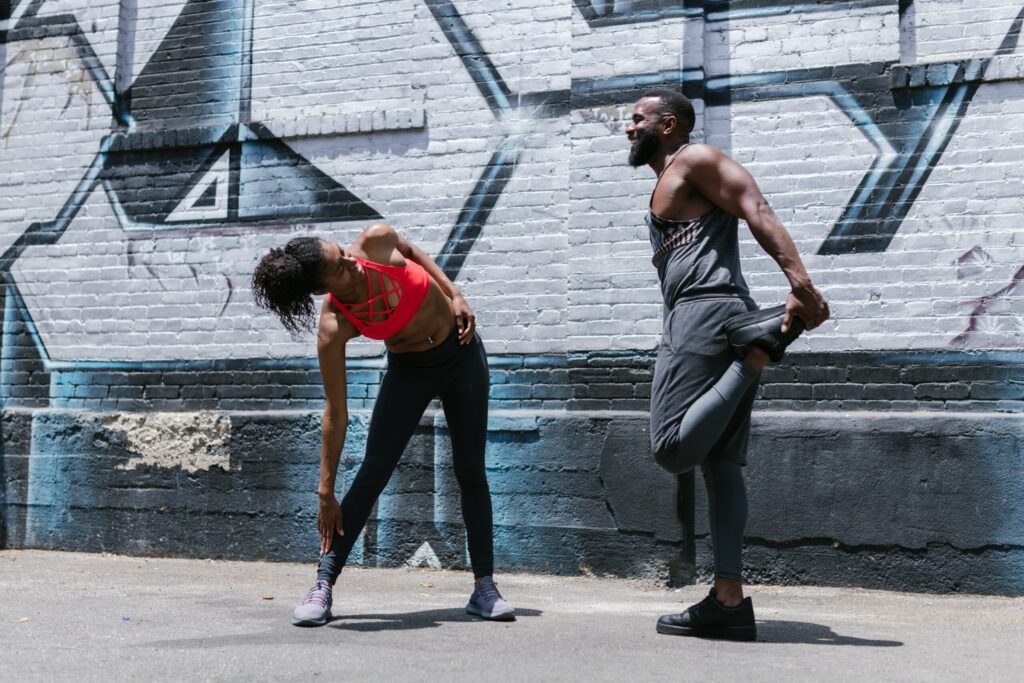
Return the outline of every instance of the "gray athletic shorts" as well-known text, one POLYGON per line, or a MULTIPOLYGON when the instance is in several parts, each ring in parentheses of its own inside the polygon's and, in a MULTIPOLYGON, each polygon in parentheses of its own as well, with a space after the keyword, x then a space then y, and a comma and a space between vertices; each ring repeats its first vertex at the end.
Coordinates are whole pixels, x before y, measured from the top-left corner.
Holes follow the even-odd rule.
MULTIPOLYGON (((753 301, 732 297, 678 301, 665 318, 662 338, 656 359, 651 398, 651 430, 652 452, 666 437, 666 433, 679 423, 690 405, 700 396, 708 391, 737 357, 729 345, 723 329, 724 322, 731 317, 757 308, 753 301)), ((708 458, 718 458, 745 466, 750 426, 750 416, 757 389, 756 381, 747 393, 723 435, 710 451, 708 458)))

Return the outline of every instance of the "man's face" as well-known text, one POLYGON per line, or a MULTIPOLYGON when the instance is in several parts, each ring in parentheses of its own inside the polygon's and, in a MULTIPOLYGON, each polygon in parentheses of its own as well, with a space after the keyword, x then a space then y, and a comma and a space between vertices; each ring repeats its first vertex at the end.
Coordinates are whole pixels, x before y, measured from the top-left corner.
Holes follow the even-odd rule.
POLYGON ((636 103, 633 110, 631 122, 626 128, 626 134, 631 143, 628 161, 631 166, 636 167, 648 164, 659 150, 661 129, 661 114, 657 107, 658 101, 654 98, 643 98, 636 103))

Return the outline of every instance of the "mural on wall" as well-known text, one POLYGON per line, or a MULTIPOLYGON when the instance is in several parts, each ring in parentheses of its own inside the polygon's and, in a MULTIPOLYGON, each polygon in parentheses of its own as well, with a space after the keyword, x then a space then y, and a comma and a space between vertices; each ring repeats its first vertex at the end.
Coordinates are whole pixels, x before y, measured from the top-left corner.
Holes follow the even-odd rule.
MULTIPOLYGON (((0 268, 5 274, 28 245, 55 244, 96 187, 102 187, 127 238, 129 262, 155 273, 145 254, 161 231, 173 235, 324 222, 375 220, 383 216, 374 208, 250 116, 253 0, 187 1, 150 59, 135 77, 119 91, 73 14, 41 14, 45 0, 32 0, 11 23, 6 40, 23 45, 9 65, 27 68, 15 106, 0 134, 8 137, 31 96, 34 74, 61 68, 68 80, 67 105, 75 98, 85 101, 90 119, 95 108, 90 80, 112 114, 112 130, 103 138, 92 163, 53 220, 30 223, 0 257, 0 268), (78 58, 56 65, 46 51, 30 49, 31 40, 66 37, 78 58)), ((516 169, 521 153, 521 121, 566 116, 570 110, 628 104, 646 87, 675 86, 710 107, 821 96, 830 99, 875 148, 877 154, 817 251, 824 256, 885 251, 960 125, 993 59, 1017 50, 1022 23, 1019 15, 992 56, 930 67, 931 81, 924 87, 905 88, 897 81, 888 92, 879 92, 879 80, 895 67, 893 61, 707 77, 700 68, 573 81, 571 91, 513 92, 452 0, 423 1, 504 132, 484 167, 436 256, 450 277, 457 277, 516 169)), ((838 3, 692 2, 575 0, 574 9, 593 29, 681 18, 713 23, 743 18, 826 11, 838 3)), ((956 347, 970 346, 973 334, 999 305, 963 302, 970 309, 967 328, 949 344, 956 347)), ((894 2, 865 0, 841 4, 852 9, 895 6, 894 2)), ((228 308, 235 283, 227 276, 219 316, 228 308)), ((1001 299, 1007 294, 999 289, 988 296, 1001 299)))
MULTIPOLYGON (((44 101, 55 119, 78 108, 86 128, 95 131, 70 190, 59 192, 46 219, 0 221, 4 311, 0 375, 9 407, 27 396, 41 409, 24 420, 30 542, 60 546, 73 513, 89 549, 124 548, 143 553, 216 551, 242 558, 265 537, 268 517, 275 531, 267 556, 304 559, 315 542, 308 483, 316 477, 318 376, 309 357, 201 357, 204 344, 219 333, 230 343, 253 334, 253 328, 216 327, 246 302, 233 295, 247 262, 218 263, 218 250, 228 241, 276 240, 311 226, 347 229, 390 215, 381 194, 316 150, 344 134, 349 141, 400 131, 352 166, 389 156, 412 161, 446 133, 434 107, 408 108, 401 123, 319 117, 289 122, 254 116, 254 84, 255 0, 182 0, 159 31, 152 54, 133 66, 133 10, 118 16, 116 52, 99 46, 94 22, 52 0, 0 0, 0 61, 10 79, 0 77, 0 155, 32 119, 35 102, 44 101), (111 321, 73 320, 82 343, 52 360, 37 323, 64 310, 35 303, 11 271, 30 258, 58 263, 75 218, 91 218, 111 247, 99 266, 117 273, 101 286, 64 281, 73 295, 114 299, 123 287, 169 308, 164 319, 134 324, 130 310, 111 321), (135 333, 137 355, 102 361, 75 355, 135 333), (205 525, 199 542, 187 522, 194 514, 229 515, 238 522, 231 539, 221 523, 205 525), (195 356, 157 357, 162 339, 180 336, 195 346, 195 356), (25 367, 42 368, 46 384, 15 387, 25 367), (190 315, 209 327, 175 327, 190 315), (154 410, 143 404, 166 396, 169 404, 154 410), (54 82, 63 88, 56 99, 43 99, 54 82), (129 520, 123 528, 109 523, 113 513, 129 520), (285 395, 302 406, 274 404, 285 395), (287 418, 265 408, 295 410, 287 418)), ((623 153, 622 118, 642 91, 657 86, 678 88, 721 117, 737 105, 823 99, 873 150, 814 248, 836 265, 887 252, 964 122, 989 72, 1019 47, 1023 9, 989 56, 945 62, 916 71, 887 58, 822 67, 712 73, 700 62, 630 74, 627 69, 592 70, 537 89, 515 74, 488 40, 487 23, 459 0, 416 0, 407 6, 438 34, 432 56, 457 73, 435 99, 457 98, 467 88, 474 134, 488 138, 473 158, 465 191, 446 196, 454 209, 422 232, 436 231, 437 260, 451 278, 482 279, 465 265, 476 256, 507 260, 517 247, 494 248, 485 241, 524 217, 499 218, 531 161, 530 135, 539 124, 562 121, 558 152, 570 157, 572 117, 604 123, 623 153)), ((611 369, 539 344, 529 353, 493 354, 495 402, 580 399, 569 417, 533 416, 529 409, 492 417, 488 456, 493 459, 498 551, 505 565, 575 571, 580 563, 613 561, 619 572, 674 550, 680 534, 671 516, 673 480, 650 468, 643 448, 650 348, 631 347, 609 355, 611 369), (602 389, 631 415, 617 423, 587 412, 604 409, 602 389)), ((356 557, 391 563, 413 556, 464 562, 464 547, 443 419, 422 426, 356 557)), ((559 21, 600 33, 675 21, 714 29, 732 21, 906 7, 910 2, 867 0, 778 3, 765 0, 574 0, 559 21)), ((987 244, 971 247, 952 265, 957 282, 982 282, 987 294, 951 303, 963 309, 964 330, 916 347, 915 352, 935 350, 935 341, 965 350, 1006 348, 1019 336, 1021 269, 997 288, 1011 250, 987 244)), ((353 418, 346 455, 350 470, 358 465, 380 360, 350 363, 351 397, 364 402, 353 418)), ((443 150, 418 167, 427 177, 457 154, 443 150)), ((873 369, 898 383, 903 367, 873 369)), ((533 308, 511 314, 539 317, 533 308)))
POLYGON ((250 105, 251 18, 254 0, 189 0, 155 52, 115 109, 125 112, 128 131, 178 130, 174 139, 163 140, 165 149, 131 150, 132 136, 120 136, 106 152, 101 180, 125 230, 247 225, 301 221, 376 220, 380 214, 285 144, 249 115, 250 105))

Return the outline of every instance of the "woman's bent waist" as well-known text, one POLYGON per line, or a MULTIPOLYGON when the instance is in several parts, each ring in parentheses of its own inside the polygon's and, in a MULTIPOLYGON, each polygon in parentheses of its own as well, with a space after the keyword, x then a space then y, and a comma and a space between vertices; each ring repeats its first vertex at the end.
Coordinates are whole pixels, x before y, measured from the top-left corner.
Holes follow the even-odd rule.
POLYGON ((388 364, 403 367, 432 367, 449 363, 481 342, 478 334, 474 333, 469 343, 465 345, 459 344, 459 330, 454 325, 448 335, 442 340, 435 339, 433 345, 423 350, 402 352, 387 351, 388 364))

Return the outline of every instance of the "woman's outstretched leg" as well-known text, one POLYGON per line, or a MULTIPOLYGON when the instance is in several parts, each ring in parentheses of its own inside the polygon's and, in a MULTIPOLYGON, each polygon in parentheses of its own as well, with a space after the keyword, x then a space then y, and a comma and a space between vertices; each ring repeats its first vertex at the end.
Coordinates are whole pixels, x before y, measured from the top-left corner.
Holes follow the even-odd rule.
POLYGON ((432 396, 430 386, 399 370, 389 368, 383 378, 370 423, 364 460, 340 504, 343 535, 335 532, 329 549, 321 555, 316 582, 293 613, 292 623, 299 626, 320 626, 328 621, 333 600, 333 585, 346 562, 356 540, 367 522, 371 509, 388 482, 432 396))
POLYGON ((461 506, 471 563, 475 579, 493 575, 493 528, 491 499, 485 468, 485 455, 489 390, 489 376, 482 345, 478 338, 465 349, 459 349, 464 356, 451 375, 451 384, 441 399, 452 443, 454 473, 460 489, 461 506))
POLYGON ((466 608, 468 613, 491 620, 510 621, 515 619, 514 609, 499 593, 492 577, 494 571, 492 506, 485 466, 485 457, 489 387, 489 376, 484 348, 477 336, 469 345, 460 350, 462 357, 449 376, 450 383, 441 397, 452 443, 454 473, 459 484, 462 513, 466 530, 468 548, 476 585, 466 608))
POLYGON ((330 548, 320 559, 317 579, 333 584, 347 561, 349 553, 367 521, 373 506, 389 481, 405 449, 433 396, 431 387, 403 369, 389 369, 383 378, 369 426, 364 460, 340 504, 344 535, 335 534, 330 548))

